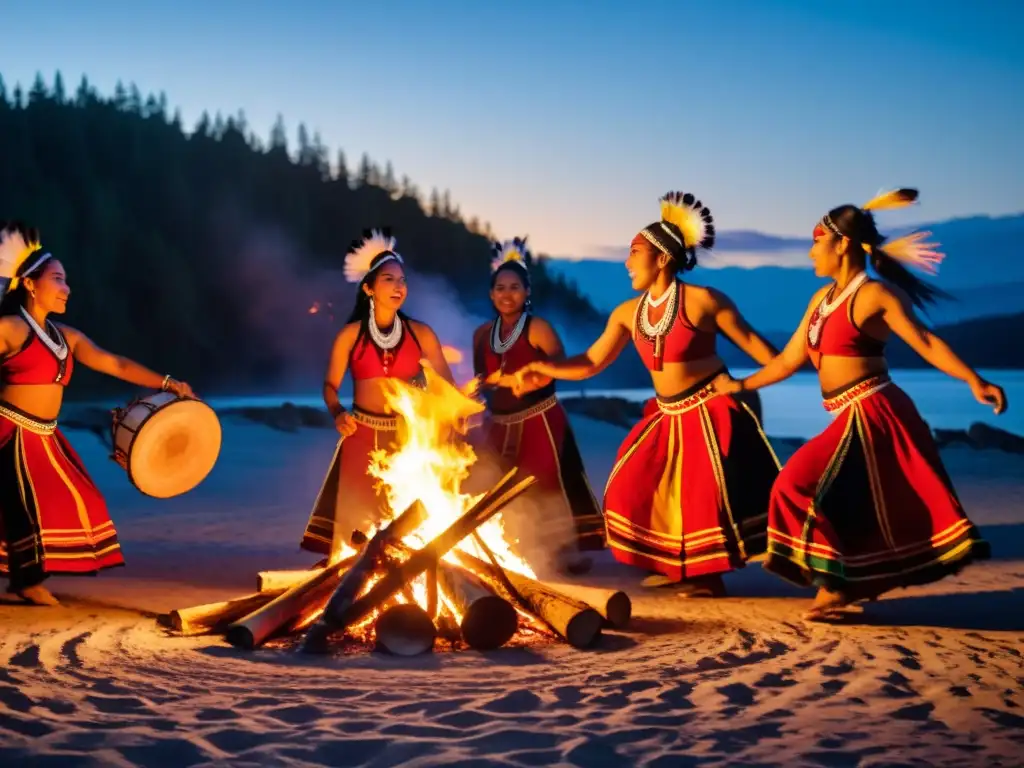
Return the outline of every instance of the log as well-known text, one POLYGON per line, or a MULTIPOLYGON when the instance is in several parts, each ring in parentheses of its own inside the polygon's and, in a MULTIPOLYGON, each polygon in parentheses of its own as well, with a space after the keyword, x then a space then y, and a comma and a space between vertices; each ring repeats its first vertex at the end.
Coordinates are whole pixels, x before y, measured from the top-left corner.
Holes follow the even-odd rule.
POLYGON ((434 624, 424 609, 414 603, 402 603, 390 606, 382 612, 375 625, 375 634, 378 645, 393 655, 408 656, 417 655, 432 650, 437 634, 434 624))
POLYGON ((407 583, 434 565, 449 551, 474 530, 499 512, 503 507, 535 484, 537 478, 529 476, 501 492, 490 492, 454 523, 423 548, 414 552, 409 560, 397 567, 390 568, 380 580, 364 595, 351 604, 337 619, 336 627, 340 629, 353 623, 368 615, 407 583))
POLYGON ((314 572, 321 569, 284 570, 276 571, 262 571, 257 573, 257 592, 263 592, 288 589, 305 580, 314 572))
POLYGON ((231 644, 249 650, 255 649, 281 629, 302 619, 316 609, 317 604, 328 599, 345 572, 345 562, 338 562, 319 571, 311 571, 308 578, 285 591, 265 605, 231 624, 227 627, 226 638, 231 644))
POLYGON ((578 648, 590 648, 601 635, 603 618, 599 612, 584 602, 559 592, 534 579, 498 567, 458 550, 453 553, 460 563, 470 571, 481 575, 503 590, 507 590, 510 583, 514 591, 511 596, 522 602, 528 610, 541 619, 572 646, 578 648))
POLYGON ((627 628, 631 617, 631 600, 627 594, 619 590, 576 584, 545 582, 547 586, 561 593, 590 605, 601 615, 609 626, 619 629, 627 628))
MULTIPOLYGON (((366 588, 372 576, 379 568, 389 543, 399 542, 421 524, 427 514, 425 507, 417 499, 402 514, 378 532, 367 543, 333 591, 319 619, 309 629, 302 645, 302 651, 309 653, 325 653, 328 649, 329 636, 342 623, 338 620, 366 588)), ((352 533, 353 540, 360 533, 352 533)), ((403 586, 398 584, 396 590, 403 586)))
POLYGON ((479 650, 491 650, 502 646, 512 638, 518 627, 518 615, 512 604, 492 591, 476 576, 457 566, 441 561, 436 568, 438 582, 454 605, 461 617, 459 624, 462 639, 472 648, 479 650))
POLYGON ((171 611, 168 617, 168 622, 171 628, 184 635, 194 635, 215 632, 268 603, 285 591, 279 588, 273 591, 258 592, 234 599, 195 606, 171 611))

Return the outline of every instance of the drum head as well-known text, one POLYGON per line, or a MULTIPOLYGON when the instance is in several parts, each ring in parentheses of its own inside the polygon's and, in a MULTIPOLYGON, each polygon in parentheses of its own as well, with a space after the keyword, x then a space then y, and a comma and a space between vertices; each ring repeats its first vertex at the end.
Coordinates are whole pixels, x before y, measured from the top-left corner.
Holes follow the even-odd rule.
POLYGON ((164 406, 146 420, 132 444, 127 467, 132 482, 142 492, 155 498, 168 498, 188 492, 204 480, 214 466, 219 455, 222 439, 221 425, 213 409, 201 401, 182 399, 164 406))

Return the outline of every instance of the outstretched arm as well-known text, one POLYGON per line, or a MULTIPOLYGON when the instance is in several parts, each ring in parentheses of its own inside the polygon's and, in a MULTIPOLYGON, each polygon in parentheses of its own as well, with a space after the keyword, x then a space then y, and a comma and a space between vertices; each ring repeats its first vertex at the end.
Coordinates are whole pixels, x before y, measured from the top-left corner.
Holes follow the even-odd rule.
POLYGON ((532 374, 537 374, 554 379, 579 381, 596 376, 608 367, 618 356, 629 342, 630 332, 632 301, 619 306, 611 315, 603 333, 585 353, 571 357, 553 360, 532 362, 517 372, 517 378, 522 381, 532 374))
POLYGON ((884 320, 891 330, 904 341, 927 362, 947 375, 967 383, 976 399, 983 404, 992 405, 996 415, 1005 412, 1007 405, 1005 394, 1001 388, 981 378, 978 373, 961 360, 945 342, 922 324, 915 314, 907 296, 900 291, 878 284, 876 291, 876 300, 884 320))
POLYGON ((128 358, 114 354, 102 349, 81 332, 66 326, 60 326, 61 330, 68 342, 70 350, 76 361, 96 371, 127 382, 148 388, 171 391, 180 396, 195 397, 191 387, 186 383, 157 373, 128 358))
POLYGON ((714 317, 719 330, 741 350, 761 365, 768 365, 779 353, 772 345, 752 328, 729 297, 715 289, 708 289, 714 304, 714 317))

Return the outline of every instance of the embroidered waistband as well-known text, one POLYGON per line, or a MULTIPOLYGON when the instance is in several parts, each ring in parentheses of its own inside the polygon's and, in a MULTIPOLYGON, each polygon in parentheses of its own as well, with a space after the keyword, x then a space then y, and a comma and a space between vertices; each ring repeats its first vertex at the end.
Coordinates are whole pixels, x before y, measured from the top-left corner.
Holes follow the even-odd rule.
POLYGON ((380 431, 397 431, 398 418, 394 416, 384 416, 368 413, 353 409, 352 414, 355 420, 359 423, 372 429, 380 431))
POLYGON ((657 398, 657 403, 660 411, 667 415, 679 415, 697 407, 715 397, 717 394, 714 390, 713 384, 707 384, 696 392, 684 398, 670 401, 657 398))
POLYGON ((528 408, 518 412, 503 414, 491 414, 490 417, 494 423, 502 425, 511 425, 520 423, 545 412, 555 406, 558 402, 556 396, 552 395, 528 408))
POLYGON ((40 435, 51 435, 57 430, 57 420, 43 422, 11 406, 0 403, 0 417, 4 418, 20 427, 40 435))
POLYGON ((823 406, 825 410, 836 415, 850 405, 880 391, 893 382, 888 375, 883 374, 866 379, 855 384, 836 396, 823 400, 823 406))

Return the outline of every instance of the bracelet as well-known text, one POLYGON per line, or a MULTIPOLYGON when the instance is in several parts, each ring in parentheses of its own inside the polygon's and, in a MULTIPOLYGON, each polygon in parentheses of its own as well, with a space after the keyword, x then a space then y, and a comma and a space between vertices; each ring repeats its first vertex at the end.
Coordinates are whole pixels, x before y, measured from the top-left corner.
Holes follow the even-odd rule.
POLYGON ((161 385, 161 391, 167 391, 169 383, 172 377, 168 374, 166 374, 161 385))

